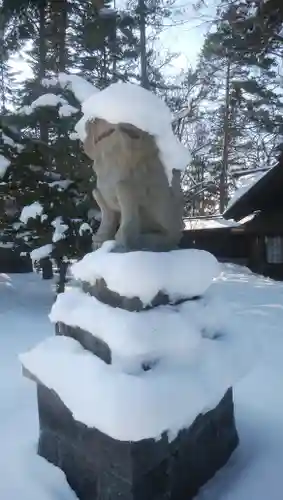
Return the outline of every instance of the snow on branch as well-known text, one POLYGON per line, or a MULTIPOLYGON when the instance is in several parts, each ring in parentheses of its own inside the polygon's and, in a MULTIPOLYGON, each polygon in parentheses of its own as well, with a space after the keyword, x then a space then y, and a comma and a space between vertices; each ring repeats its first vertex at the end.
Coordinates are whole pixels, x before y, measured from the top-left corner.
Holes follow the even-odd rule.
POLYGON ((57 216, 51 224, 54 228, 54 231, 52 239, 53 243, 55 243, 63 239, 65 239, 66 235, 65 234, 68 229, 68 227, 66 224, 65 225, 61 216, 58 217, 57 216))
POLYGON ((82 236, 86 233, 91 234, 93 233, 93 231, 91 227, 88 223, 84 222, 85 223, 82 223, 79 229, 79 235, 82 236))
POLYGON ((29 115, 33 113, 37 108, 44 107, 55 107, 59 106, 59 116, 71 116, 79 111, 76 107, 70 106, 68 102, 62 96, 51 93, 47 93, 49 94, 44 94, 39 97, 34 101, 32 102, 30 106, 25 106, 20 109, 20 114, 29 115))
POLYGON ((53 248, 52 244, 47 244, 33 250, 30 254, 30 256, 33 262, 39 262, 40 260, 45 258, 49 256, 52 252, 53 248))
POLYGON ((66 103, 59 107, 59 108, 58 112, 60 117, 68 117, 73 115, 74 114, 78 113, 79 110, 73 106, 70 105, 66 103))
POLYGON ((62 89, 68 89, 72 91, 78 101, 81 103, 90 97, 99 90, 92 84, 82 77, 78 75, 74 75, 63 73, 59 73, 58 78, 58 82, 62 89))
POLYGON ((2 155, 0 153, 0 178, 3 178, 8 168, 9 167, 11 162, 6 158, 2 155))
POLYGON ((71 91, 80 104, 87 99, 93 94, 99 90, 96 87, 84 78, 78 75, 74 74, 69 74, 62 72, 56 77, 48 78, 44 78, 41 82, 43 86, 47 88, 53 87, 57 87, 59 86, 62 90, 67 89, 71 91))
POLYGON ((193 106, 192 105, 192 101, 190 102, 188 102, 188 106, 177 112, 173 117, 172 123, 174 124, 175 123, 178 121, 187 117, 190 115, 191 115, 193 106))
POLYGON ((43 211, 43 207, 39 202, 35 202, 30 205, 25 206, 22 210, 20 217, 20 221, 26 224, 30 218, 32 219, 36 219, 37 217, 42 215, 43 211))

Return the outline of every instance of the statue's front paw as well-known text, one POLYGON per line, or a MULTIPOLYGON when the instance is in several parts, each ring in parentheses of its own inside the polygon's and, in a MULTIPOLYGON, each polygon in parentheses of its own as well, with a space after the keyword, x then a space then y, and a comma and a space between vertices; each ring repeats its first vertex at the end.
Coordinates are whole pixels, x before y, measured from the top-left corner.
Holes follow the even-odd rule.
POLYGON ((95 250, 99 249, 103 244, 106 240, 102 238, 98 235, 94 235, 92 239, 92 249, 95 250))
POLYGON ((124 246, 125 239, 124 236, 124 232, 122 228, 120 227, 117 232, 115 236, 115 240, 117 244, 117 245, 122 246, 124 246))
POLYGON ((130 227, 121 227, 120 225, 120 227, 116 234, 115 239, 116 242, 119 247, 130 250, 135 250, 139 249, 139 237, 137 234, 136 230, 132 230, 132 228, 130 227))

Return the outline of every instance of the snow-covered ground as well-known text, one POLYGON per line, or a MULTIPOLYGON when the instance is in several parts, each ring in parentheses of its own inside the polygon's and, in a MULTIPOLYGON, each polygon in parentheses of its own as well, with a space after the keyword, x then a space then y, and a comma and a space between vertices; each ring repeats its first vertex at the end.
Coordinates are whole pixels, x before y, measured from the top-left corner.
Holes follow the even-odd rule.
MULTIPOLYGON (((283 362, 283 284, 252 275, 245 269, 226 264, 224 275, 213 284, 210 291, 222 300, 227 300, 232 308, 231 320, 239 331, 245 329, 247 335, 257 335, 263 348, 258 365, 235 386, 236 419, 241 441, 240 445, 229 463, 199 494, 198 500, 275 500, 282 500, 283 480, 283 362)), ((35 385, 22 377, 18 354, 28 350, 40 341, 53 334, 53 328, 49 322, 48 315, 53 299, 50 282, 41 281, 37 275, 1 275, 0 276, 0 319, 1 323, 0 340, 0 468, 1 472, 0 499, 43 500, 74 500, 75 496, 69 488, 61 472, 35 455, 38 430, 35 385)))

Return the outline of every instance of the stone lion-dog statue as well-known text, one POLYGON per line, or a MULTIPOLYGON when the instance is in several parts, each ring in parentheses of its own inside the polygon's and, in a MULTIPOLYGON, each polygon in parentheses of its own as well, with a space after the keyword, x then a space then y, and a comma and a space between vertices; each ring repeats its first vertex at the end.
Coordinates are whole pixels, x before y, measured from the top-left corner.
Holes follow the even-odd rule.
POLYGON ((86 137, 84 141, 84 150, 88 157, 93 160, 93 166, 97 180, 96 187, 93 191, 93 195, 101 211, 101 224, 93 239, 93 248, 97 250, 106 240, 116 240, 117 246, 127 250, 167 251, 176 248, 181 238, 183 226, 182 216, 183 208, 183 201, 179 171, 174 170, 171 185, 168 180, 164 167, 159 156, 159 151, 154 137, 130 124, 119 123, 114 125, 102 119, 96 119, 86 123, 86 137))

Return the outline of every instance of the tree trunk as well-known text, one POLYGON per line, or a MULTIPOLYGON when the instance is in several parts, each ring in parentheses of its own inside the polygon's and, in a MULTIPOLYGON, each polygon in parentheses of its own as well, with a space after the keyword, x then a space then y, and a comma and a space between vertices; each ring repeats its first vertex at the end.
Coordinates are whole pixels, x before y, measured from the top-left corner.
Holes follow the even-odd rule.
POLYGON ((67 62, 66 34, 68 23, 68 4, 67 0, 51 0, 51 6, 52 42, 55 58, 55 65, 54 69, 56 73, 60 72, 64 72, 66 70, 67 62))
POLYGON ((112 79, 113 83, 118 81, 117 74, 117 55, 118 51, 117 40, 117 18, 115 13, 115 18, 113 15, 113 24, 111 28, 111 33, 109 37, 110 47, 112 58, 112 79))
MULTIPOLYGON (((1 82, 0 80, 1 98, 1 114, 4 115, 6 114, 6 106, 5 85, 5 63, 6 61, 4 47, 4 16, 0 10, 0 68, 1 76, 0 74, 1 82)), ((0 140, 3 139, 3 135, 1 130, 0 140)))
POLYGON ((146 46, 146 6, 144 0, 139 0, 138 8, 139 12, 139 18, 140 40, 140 53, 141 75, 141 86, 147 89, 151 88, 150 87, 148 77, 147 59, 146 46))
POLYGON ((52 262, 50 258, 48 257, 41 260, 40 263, 42 270, 42 279, 47 280, 52 279, 53 277, 53 271, 52 262))
POLYGON ((220 179, 220 211, 221 215, 224 211, 227 203, 227 197, 228 193, 227 186, 228 161, 229 147, 230 109, 230 78, 231 68, 229 59, 227 59, 226 79, 225 92, 225 109, 224 113, 223 136, 223 140, 222 163, 222 169, 220 179))
MULTIPOLYGON (((46 72, 47 45, 46 44, 46 25, 47 21, 46 17, 47 13, 46 9, 47 7, 47 0, 42 0, 38 6, 39 12, 39 70, 38 75, 39 83, 45 78, 46 72)), ((40 116, 39 122, 40 136, 40 140, 46 144, 48 144, 49 139, 48 132, 48 128, 44 119, 40 116)))
POLYGON ((56 288, 56 292, 57 294, 64 293, 65 289, 66 279, 68 267, 68 262, 67 262, 61 258, 60 258, 56 260, 56 261, 59 273, 58 282, 57 280, 56 288))

